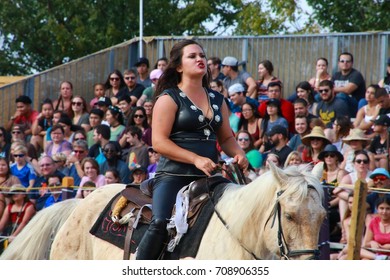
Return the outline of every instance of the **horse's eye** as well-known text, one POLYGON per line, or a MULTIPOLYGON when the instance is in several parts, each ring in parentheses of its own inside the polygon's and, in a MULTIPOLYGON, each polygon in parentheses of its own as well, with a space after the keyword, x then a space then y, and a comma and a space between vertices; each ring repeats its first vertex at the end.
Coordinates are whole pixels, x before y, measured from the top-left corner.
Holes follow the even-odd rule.
POLYGON ((293 219, 292 215, 288 214, 290 213, 285 213, 285 217, 288 221, 292 221, 293 219))

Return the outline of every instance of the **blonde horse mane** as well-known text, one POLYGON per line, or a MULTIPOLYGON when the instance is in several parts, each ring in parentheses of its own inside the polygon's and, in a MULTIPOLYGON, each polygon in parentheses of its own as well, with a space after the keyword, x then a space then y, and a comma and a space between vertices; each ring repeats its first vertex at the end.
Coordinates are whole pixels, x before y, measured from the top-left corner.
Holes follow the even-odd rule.
POLYGON ((265 173, 249 184, 244 186, 230 185, 217 205, 217 208, 224 218, 229 221, 229 230, 236 236, 244 236, 251 239, 256 240, 263 229, 262 225, 270 216, 278 199, 280 200, 286 197, 292 197, 290 201, 299 204, 309 194, 308 185, 313 186, 320 196, 323 201, 323 191, 321 187, 318 178, 309 171, 309 166, 290 166, 283 170, 270 163, 270 171, 265 173), (248 226, 252 227, 255 225, 256 230, 252 231, 252 237, 248 236, 248 226), (279 198, 276 196, 279 191, 283 191, 279 198))
POLYGON ((51 244, 54 237, 59 229, 64 223, 81 200, 79 199, 69 199, 55 204, 38 212, 29 222, 10 244, 0 257, 0 260, 37 260, 48 259, 51 244))

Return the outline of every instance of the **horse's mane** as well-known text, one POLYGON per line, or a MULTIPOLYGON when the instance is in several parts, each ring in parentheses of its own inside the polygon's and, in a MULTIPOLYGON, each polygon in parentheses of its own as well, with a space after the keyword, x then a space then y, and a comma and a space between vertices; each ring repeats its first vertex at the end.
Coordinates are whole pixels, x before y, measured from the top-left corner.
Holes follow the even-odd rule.
POLYGON ((48 259, 52 240, 59 229, 64 223, 81 200, 79 199, 69 199, 55 204, 38 212, 29 222, 21 232, 14 239, 0 257, 0 260, 33 260, 48 259))
MULTIPOLYGON (((269 217, 277 200, 286 197, 292 197, 291 201, 294 201, 299 204, 308 195, 309 191, 308 185, 311 185, 319 194, 322 202, 323 198, 323 192, 318 179, 315 175, 311 174, 309 166, 290 166, 283 170, 276 167, 272 166, 270 171, 266 172, 249 184, 244 186, 239 186, 232 184, 228 187, 223 196, 223 200, 227 203, 219 203, 217 207, 222 216, 229 220, 229 227, 231 231, 244 231, 247 223, 255 224, 269 217), (284 191, 278 199, 277 192, 284 191)), ((246 232, 236 232, 237 236, 242 236, 246 232)))

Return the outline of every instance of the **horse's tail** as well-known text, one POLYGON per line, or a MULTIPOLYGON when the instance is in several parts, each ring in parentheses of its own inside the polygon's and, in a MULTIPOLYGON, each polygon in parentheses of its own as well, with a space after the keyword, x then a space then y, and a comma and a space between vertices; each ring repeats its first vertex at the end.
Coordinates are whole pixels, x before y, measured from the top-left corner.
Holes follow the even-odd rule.
POLYGON ((81 200, 79 199, 69 199, 55 204, 38 212, 29 222, 21 232, 14 239, 0 257, 0 260, 34 260, 49 259, 50 248, 55 235, 70 215, 81 200))

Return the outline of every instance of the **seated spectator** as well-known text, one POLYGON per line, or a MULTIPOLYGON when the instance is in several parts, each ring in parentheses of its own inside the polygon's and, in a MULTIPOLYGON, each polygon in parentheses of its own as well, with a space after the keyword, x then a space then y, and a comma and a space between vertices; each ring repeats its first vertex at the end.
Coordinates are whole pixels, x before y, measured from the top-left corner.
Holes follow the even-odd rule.
POLYGON ((236 139, 238 144, 245 152, 250 165, 256 172, 257 173, 262 165, 263 165, 263 159, 262 155, 254 146, 253 139, 249 132, 245 130, 240 130, 236 135, 236 139))
POLYGON ((245 93, 245 89, 241 84, 237 83, 232 85, 228 88, 228 93, 230 101, 230 108, 233 113, 241 113, 243 104, 248 103, 252 104, 256 107, 260 106, 259 105, 258 103, 255 99, 248 97, 245 93))
MULTIPOLYGON (((27 147, 27 154, 30 161, 34 166, 37 163, 38 155, 37 151, 33 145, 28 141, 26 141, 26 138, 24 132, 26 128, 24 125, 20 124, 16 124, 12 127, 11 134, 12 134, 11 143, 16 143, 16 145, 23 145, 27 147)), ((14 159, 12 155, 12 151, 10 152, 10 156, 9 158, 10 162, 14 162, 14 159)))
POLYGON ((4 127, 0 126, 0 158, 5 158, 9 159, 10 147, 11 145, 8 133, 7 132, 4 127))
POLYGON ((105 156, 106 160, 102 163, 99 164, 100 169, 100 173, 103 174, 109 169, 117 169, 120 175, 120 179, 121 183, 127 184, 130 183, 130 171, 128 168, 127 164, 122 160, 121 159, 121 149, 118 142, 110 141, 103 147, 103 152, 105 156))
POLYGON ((68 142, 65 138, 65 131, 63 127, 60 123, 52 127, 51 134, 52 141, 48 143, 45 149, 45 153, 49 156, 51 156, 57 153, 61 152, 67 156, 69 156, 72 151, 72 147, 70 142, 68 142))
POLYGON ((126 124, 127 124, 131 116, 132 110, 132 108, 130 96, 126 95, 123 95, 118 98, 118 103, 117 105, 120 110, 121 110, 123 117, 123 123, 126 124))
POLYGON ((16 184, 20 184, 20 183, 19 179, 15 176, 11 174, 9 164, 7 158, 0 157, 0 185, 1 189, 0 196, 0 218, 6 206, 9 202, 9 196, 5 193, 2 192, 8 192, 11 186, 16 184))
POLYGON ((36 213, 33 203, 29 201, 26 192, 26 188, 22 185, 15 184, 11 187, 10 192, 11 201, 8 205, 1 218, 0 223, 0 236, 8 236, 8 241, 12 242, 14 238, 18 235, 36 213))
POLYGON ((153 147, 149 147, 148 149, 149 159, 149 164, 147 169, 149 178, 154 178, 157 168, 161 155, 161 154, 154 150, 153 147))
POLYGON ((368 182, 369 183, 368 185, 372 187, 373 191, 369 191, 369 192, 366 198, 366 202, 368 203, 369 207, 369 212, 375 214, 376 214, 376 206, 375 204, 378 198, 385 196, 390 197, 390 193, 388 193, 376 192, 375 189, 390 189, 390 175, 388 171, 384 168, 376 168, 371 174, 370 176, 369 176, 372 181, 368 182))
POLYGON ((355 128, 359 128, 365 131, 367 135, 368 134, 371 134, 373 130, 373 123, 375 119, 373 118, 377 116, 381 106, 377 106, 377 101, 375 97, 376 90, 380 87, 377 85, 371 85, 367 87, 365 94, 365 100, 367 101, 367 105, 365 105, 361 108, 358 111, 355 120, 353 124, 355 128))
POLYGON ((324 80, 331 80, 331 76, 328 72, 328 60, 325 58, 321 57, 317 59, 316 64, 316 75, 309 80, 310 85, 311 85, 315 92, 318 92, 320 82, 324 80))
POLYGON ((86 181, 83 186, 81 192, 81 198, 86 198, 89 194, 95 190, 96 190, 96 184, 92 181, 86 181))
POLYGON ((320 161, 319 157, 320 153, 324 150, 327 144, 331 144, 329 140, 325 137, 324 131, 321 127, 317 126, 312 129, 312 130, 310 134, 308 134, 301 139, 302 142, 305 146, 302 153, 302 158, 303 162, 309 163, 313 163, 315 165, 320 161))
POLYGON ((105 172, 104 177, 105 175, 105 183, 106 185, 110 184, 119 183, 121 182, 120 179, 118 171, 115 169, 109 169, 105 172))
MULTIPOLYGON (((80 126, 72 124, 72 120, 69 117, 65 116, 61 116, 61 117, 58 122, 58 126, 59 125, 63 128, 64 140, 68 141, 71 144, 73 141, 74 136, 76 131, 84 129, 80 126)), ((50 144, 48 143, 46 147, 50 144)))
POLYGON ((44 209, 54 204, 62 201, 62 185, 61 181, 62 181, 61 175, 60 177, 58 173, 56 174, 50 174, 47 179, 48 183, 48 190, 50 195, 46 200, 44 205, 44 209))
POLYGON ((292 150, 288 145, 287 147, 288 137, 288 133, 286 128, 282 126, 278 125, 275 125, 268 134, 268 136, 273 146, 270 152, 277 155, 279 159, 279 165, 283 167, 288 156, 292 151, 292 150))
POLYGON ((83 159, 87 157, 88 153, 88 149, 87 142, 84 140, 76 140, 78 141, 74 141, 72 146, 73 150, 71 154, 67 159, 66 165, 67 165, 69 169, 68 172, 69 176, 73 178, 74 180, 74 185, 76 186, 80 186, 81 179, 84 175, 84 172, 81 166, 81 161, 82 163, 83 159))
POLYGON ((389 164, 389 148, 388 141, 389 135, 390 118, 386 115, 381 115, 377 117, 374 123, 374 130, 375 136, 372 141, 368 149, 374 156, 375 162, 375 167, 388 168, 389 164))
POLYGON ((251 135, 254 141, 254 144, 253 142, 255 148, 259 149, 262 143, 262 139, 260 137, 260 130, 261 120, 257 110, 256 106, 250 103, 244 103, 242 106, 242 113, 240 119, 239 126, 239 130, 244 130, 248 131, 251 135))
POLYGON ((107 106, 112 105, 116 105, 116 101, 117 96, 121 89, 125 88, 126 84, 122 74, 119 70, 115 69, 115 70, 111 72, 108 76, 104 85, 105 85, 105 92, 104 96, 105 96, 100 98, 97 104, 101 110, 100 106, 99 102, 100 102, 102 98, 104 98, 107 103, 106 99, 108 100, 112 99, 111 100, 107 106))
POLYGON ((18 145, 12 150, 15 161, 12 165, 11 163, 10 169, 11 173, 19 179, 21 184, 26 188, 31 189, 33 186, 37 177, 34 169, 32 165, 28 162, 27 157, 27 148, 22 145, 18 145))
POLYGON ((304 116, 300 115, 297 115, 295 119, 295 130, 297 133, 289 140, 288 145, 292 150, 302 152, 303 150, 302 137, 303 137, 310 133, 311 129, 308 122, 308 118, 304 116))
POLYGON ((91 127, 89 123, 89 119, 88 106, 86 100, 81 96, 74 96, 72 100, 72 116, 73 114, 72 123, 75 125, 83 128, 83 130, 88 131, 92 128, 91 127))
POLYGON ((217 81, 221 81, 222 82, 225 77, 224 74, 221 73, 221 61, 219 57, 209 57, 207 63, 211 73, 211 77, 213 82, 217 81))
POLYGON ((32 131, 31 144, 34 145, 35 149, 38 151, 43 151, 44 149, 44 138, 46 138, 46 134, 48 129, 53 126, 53 122, 54 108, 51 100, 49 99, 45 99, 41 105, 41 110, 37 118, 34 122, 31 127, 32 131))
POLYGON ((285 162, 284 167, 285 169, 287 166, 294 165, 298 166, 303 163, 300 153, 296 151, 292 151, 288 156, 285 162))
POLYGON ((390 94, 390 56, 387 60, 387 64, 386 73, 385 77, 381 80, 380 80, 378 84, 380 87, 385 89, 388 94, 390 94))
POLYGON ((135 107, 133 110, 132 114, 128 123, 127 126, 134 126, 134 125, 138 127, 142 130, 142 140, 146 145, 151 146, 152 144, 151 135, 152 137, 152 131, 151 127, 148 122, 146 115, 146 111, 144 107, 135 107))
POLYGON ((296 87, 297 97, 303 99, 307 102, 308 106, 308 113, 313 114, 317 113, 316 112, 316 108, 318 104, 315 100, 314 94, 314 90, 309 83, 310 82, 305 81, 301 81, 296 87))
POLYGON ((137 79, 137 83, 138 83, 144 86, 144 88, 150 87, 152 83, 150 78, 149 77, 149 60, 145 57, 140 57, 139 60, 133 65, 136 67, 138 76, 137 79))
POLYGON ((147 172, 146 168, 143 167, 139 165, 136 165, 134 169, 132 170, 131 175, 131 183, 134 184, 138 185, 140 184, 147 179, 147 172))
POLYGON ((95 159, 86 157, 81 163, 81 167, 85 175, 81 178, 80 187, 77 192, 76 197, 77 198, 82 198, 81 191, 82 193, 83 186, 85 182, 90 181, 94 182, 97 188, 101 187, 105 185, 105 180, 104 175, 101 175, 99 166, 95 159))
POLYGON ((91 109, 91 110, 97 108, 97 103, 99 99, 99 98, 104 97, 104 93, 105 89, 104 88, 104 84, 100 83, 97 83, 93 85, 94 91, 94 98, 90 101, 89 105, 91 109))
POLYGON ((64 153, 60 152, 53 155, 52 158, 56 166, 56 169, 66 176, 69 176, 69 168, 66 164, 67 160, 67 156, 64 153))
POLYGON ((130 102, 132 107, 136 106, 137 102, 141 97, 144 90, 145 90, 145 86, 137 81, 137 72, 133 69, 129 69, 124 71, 124 76, 125 82, 127 86, 121 90, 117 96, 115 102, 112 98, 112 103, 117 106, 119 98, 125 95, 130 97, 131 101, 130 102))
POLYGON ((89 148, 93 146, 95 144, 94 139, 93 141, 94 130, 98 125, 102 124, 102 122, 104 118, 104 113, 102 110, 95 108, 90 111, 89 120, 89 122, 91 126, 91 130, 87 132, 87 138, 88 146, 89 148))
POLYGON ((280 167, 281 166, 279 156, 271 152, 267 154, 265 162, 265 166, 261 168, 259 172, 259 176, 265 173, 270 170, 269 163, 269 162, 273 162, 276 166, 280 167))
POLYGON ((55 111, 59 111, 65 113, 70 118, 72 114, 71 109, 71 101, 73 97, 73 84, 69 81, 62 81, 60 85, 60 93, 59 98, 53 101, 53 106, 55 111))
POLYGON ((125 130, 125 134, 127 138, 127 142, 129 143, 130 147, 126 154, 122 153, 122 158, 127 164, 130 171, 132 171, 136 166, 140 165, 146 169, 148 167, 149 163, 148 146, 142 142, 142 132, 140 128, 136 126, 130 126, 125 130))
POLYGON ((297 98, 294 102, 293 104, 294 108, 294 113, 295 117, 299 115, 307 117, 309 122, 313 120, 314 119, 318 118, 317 116, 309 112, 309 104, 305 99, 301 98, 297 98))
POLYGON ((252 95, 250 97, 257 100, 260 103, 269 99, 268 92, 268 84, 272 82, 281 82, 278 78, 272 75, 274 70, 274 68, 272 62, 268 60, 264 60, 259 63, 258 68, 258 73, 259 79, 256 84, 257 84, 257 91, 252 95))
POLYGON ((110 127, 111 133, 110 141, 118 141, 120 138, 125 129, 125 127, 123 121, 123 116, 121 111, 118 107, 114 106, 109 106, 109 107, 106 113, 106 120, 108 123, 110 127))
POLYGON ((152 84, 151 86, 144 89, 141 96, 140 97, 136 103, 136 106, 143 106, 146 101, 153 101, 153 97, 155 90, 156 87, 158 83, 158 81, 161 76, 163 72, 162 70, 158 69, 153 69, 150 74, 150 78, 152 82, 152 84))
POLYGON ((333 145, 335 145, 340 152, 344 154, 349 148, 348 144, 344 143, 343 140, 345 138, 349 135, 350 131, 353 127, 352 123, 349 117, 347 116, 338 116, 333 123, 333 127, 331 128, 325 128, 324 132, 327 138, 331 141, 333 145))
POLYGON ((106 160, 106 159, 103 152, 103 148, 109 141, 111 133, 110 127, 102 124, 94 128, 94 136, 93 136, 95 143, 89 150, 88 153, 88 157, 91 157, 96 159, 99 164, 103 164, 106 160))

